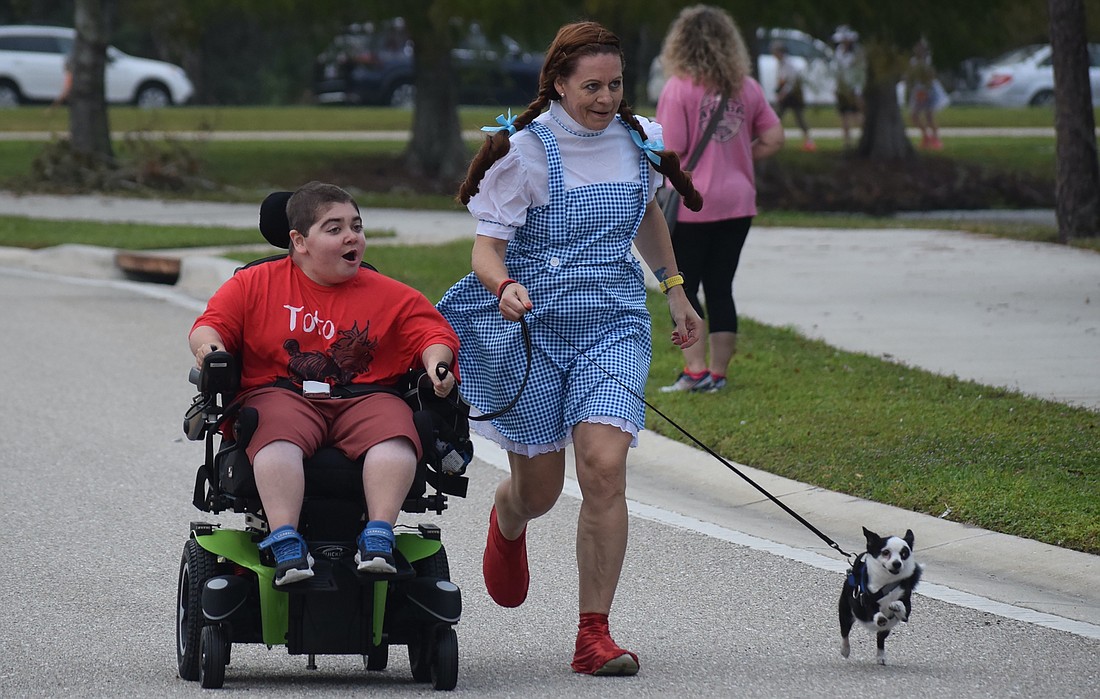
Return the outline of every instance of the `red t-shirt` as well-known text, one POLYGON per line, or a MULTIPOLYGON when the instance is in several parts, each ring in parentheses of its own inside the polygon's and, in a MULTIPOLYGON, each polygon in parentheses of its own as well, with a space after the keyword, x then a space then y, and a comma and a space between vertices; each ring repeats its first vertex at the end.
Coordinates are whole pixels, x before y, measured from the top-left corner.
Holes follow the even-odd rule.
POLYGON ((353 383, 392 385, 411 368, 421 368, 421 351, 433 344, 447 345, 458 356, 458 338, 449 324, 419 291, 364 267, 353 279, 330 288, 313 282, 288 258, 240 270, 220 287, 210 299, 205 311, 191 327, 210 326, 219 333, 228 351, 238 356, 242 364, 241 391, 272 384, 279 378, 321 381, 334 385, 353 383))

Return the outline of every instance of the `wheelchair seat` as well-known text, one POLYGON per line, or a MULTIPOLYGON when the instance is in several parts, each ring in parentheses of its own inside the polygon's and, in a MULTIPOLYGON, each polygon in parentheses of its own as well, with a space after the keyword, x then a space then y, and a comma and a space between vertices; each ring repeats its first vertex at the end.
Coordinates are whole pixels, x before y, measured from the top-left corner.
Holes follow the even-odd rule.
MULTIPOLYGON (((216 513, 226 510, 258 515, 262 510, 252 470, 245 451, 259 418, 255 408, 239 406, 236 401, 239 377, 236 359, 226 351, 207 354, 203 372, 192 371, 191 379, 201 390, 185 418, 184 431, 191 440, 208 440, 207 459, 196 475, 194 505, 201 510, 216 513), (211 439, 220 434, 220 446, 214 451, 211 439)), ((437 398, 422 379, 423 372, 413 372, 396 388, 384 390, 400 394, 410 406, 422 449, 413 483, 402 507, 403 512, 417 513, 433 511, 440 515, 447 506, 447 495, 466 497, 468 479, 463 472, 474 454, 467 424, 468 407, 455 394, 447 398, 437 398)), ((335 448, 324 447, 305 460, 306 499, 343 500, 365 506, 362 489, 362 459, 352 460, 335 448)))

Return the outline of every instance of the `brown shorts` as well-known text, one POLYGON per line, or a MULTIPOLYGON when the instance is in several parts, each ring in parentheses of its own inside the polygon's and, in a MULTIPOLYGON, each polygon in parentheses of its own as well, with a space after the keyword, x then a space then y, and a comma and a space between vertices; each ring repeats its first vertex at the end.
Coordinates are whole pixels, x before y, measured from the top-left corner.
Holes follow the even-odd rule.
POLYGON ((307 457, 326 445, 335 447, 350 459, 357 460, 370 448, 389 439, 404 437, 413 444, 418 459, 422 456, 421 445, 413 422, 411 410, 401 397, 383 392, 353 398, 307 399, 291 390, 277 387, 266 387, 250 392, 243 405, 256 408, 259 418, 257 427, 245 451, 251 461, 260 449, 274 441, 287 441, 299 446, 307 457))

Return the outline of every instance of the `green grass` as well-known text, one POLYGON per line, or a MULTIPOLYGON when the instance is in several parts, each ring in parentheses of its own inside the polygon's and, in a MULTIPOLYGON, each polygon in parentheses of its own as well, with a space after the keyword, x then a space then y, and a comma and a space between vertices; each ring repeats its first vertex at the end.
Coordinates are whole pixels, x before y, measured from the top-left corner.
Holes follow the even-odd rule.
MULTIPOLYGON (((0 216, 0 246, 38 249, 64 244, 80 244, 132 250, 153 250, 160 249, 217 246, 250 246, 264 243, 256 229, 229 229, 199 226, 157 226, 134 223, 55 221, 14 216, 0 216)), ((367 231, 368 236, 377 238, 392 237, 392 232, 367 231)))
MULTIPOLYGON (((1038 175, 1053 180, 1055 171, 1055 139, 1047 137, 964 137, 966 138, 944 138, 944 150, 937 153, 919 152, 919 157, 932 160, 949 159, 980 165, 985 169, 1012 171, 1038 175)), ((823 156, 839 157, 844 152, 841 139, 815 138, 818 150, 812 154, 799 150, 799 142, 788 140, 784 148, 773 157, 773 162, 784 168, 810 173, 826 171, 833 166, 833 158, 823 156)))
MULTIPOLYGON (((378 107, 307 106, 271 107, 233 107, 189 106, 159 110, 148 110, 119 106, 109 108, 109 124, 114 131, 149 130, 207 130, 228 131, 283 130, 297 131, 358 130, 405 130, 411 127, 412 111, 378 107)), ((937 115, 938 124, 945 127, 1053 127, 1053 108, 1018 108, 1010 109, 961 105, 953 105, 937 115)), ((27 106, 0 111, 0 131, 64 131, 68 129, 69 114, 66 108, 49 110, 42 106, 27 106)), ((503 107, 462 107, 459 111, 460 122, 465 130, 491 124, 496 115, 508 108, 503 107)), ((812 128, 839 127, 839 117, 833 107, 810 107, 805 114, 812 128)), ((640 114, 653 115, 652 105, 640 105, 637 110, 640 114)), ((514 114, 526 105, 511 105, 514 114)), ((1100 109, 1096 109, 1097 121, 1100 124, 1100 109)))
POLYGON ((263 242, 256 230, 240 230, 204 227, 170 226, 149 226, 144 224, 55 221, 0 215, 0 246, 36 249, 71 243, 135 250, 222 245, 249 245, 263 242))
MULTIPOLYGON (((657 408, 727 458, 803 482, 951 520, 1096 554, 1100 551, 1100 414, 920 370, 861 354, 841 351, 792 331, 742 319, 739 351, 731 365, 731 389, 711 396, 661 394, 656 389, 676 376, 683 362, 680 353, 668 343, 656 342, 647 396, 657 408)), ((469 270, 470 243, 463 241, 435 247, 368 246, 367 258, 382 271, 422 290, 433 301, 469 270)), ((656 338, 668 337, 671 330, 665 297, 651 292, 649 300, 656 338)), ((692 443, 650 410, 648 428, 685 443, 692 443)), ((704 455, 699 468, 725 468, 704 455)))
MULTIPOLYGON (((412 110, 378 107, 309 106, 291 107, 221 107, 187 106, 161 110, 144 110, 133 107, 111 107, 107 113, 111 131, 374 131, 409 130, 412 123, 412 110)), ((13 109, 0 110, 0 132, 63 132, 69 129, 69 114, 67 108, 52 110, 39 106, 26 106, 13 109)), ((503 110, 497 107, 461 107, 458 113, 463 129, 474 129, 494 123, 494 117, 503 110)), ((512 109, 515 114, 521 106, 515 104, 512 109)))

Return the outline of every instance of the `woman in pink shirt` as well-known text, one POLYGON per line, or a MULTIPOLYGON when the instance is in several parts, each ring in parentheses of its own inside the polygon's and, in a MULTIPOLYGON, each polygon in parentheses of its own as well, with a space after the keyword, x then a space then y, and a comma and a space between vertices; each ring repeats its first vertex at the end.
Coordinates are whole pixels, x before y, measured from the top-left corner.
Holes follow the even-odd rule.
POLYGON ((767 101, 759 83, 750 76, 750 58, 736 23, 724 9, 699 4, 684 9, 668 30, 660 60, 669 76, 657 104, 657 119, 664 127, 664 145, 687 162, 717 109, 723 112, 692 173, 695 188, 704 196, 702 209, 696 213, 681 205, 672 238, 676 259, 685 282, 685 290, 696 311, 708 320, 709 342, 698 342, 683 351, 686 366, 678 379, 661 391, 715 392, 725 387, 729 363, 735 351, 738 326, 733 294, 733 279, 757 204, 753 161, 775 154, 784 142, 782 123, 767 101), (701 284, 707 301, 706 314, 697 296, 701 284))

